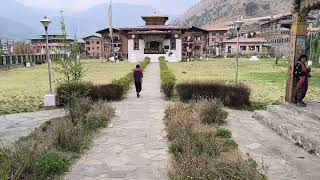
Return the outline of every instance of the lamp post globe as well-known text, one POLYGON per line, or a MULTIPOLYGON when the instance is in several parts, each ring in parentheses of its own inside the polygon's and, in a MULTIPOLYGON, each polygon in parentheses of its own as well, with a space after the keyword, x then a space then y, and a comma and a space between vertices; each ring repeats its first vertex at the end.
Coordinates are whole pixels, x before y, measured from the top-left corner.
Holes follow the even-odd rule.
POLYGON ((46 30, 47 29, 48 29, 49 26, 51 22, 51 20, 49 20, 46 16, 40 21, 46 30))

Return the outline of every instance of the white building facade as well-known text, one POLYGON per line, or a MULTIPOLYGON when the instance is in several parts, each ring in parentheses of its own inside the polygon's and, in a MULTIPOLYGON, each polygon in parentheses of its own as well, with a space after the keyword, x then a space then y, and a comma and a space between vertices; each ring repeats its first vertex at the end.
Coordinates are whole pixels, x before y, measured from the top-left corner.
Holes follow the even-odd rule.
POLYGON ((146 16, 141 18, 146 22, 146 25, 140 27, 128 28, 121 28, 121 31, 125 33, 128 40, 128 62, 141 62, 147 57, 151 58, 151 62, 159 62, 159 57, 165 57, 166 60, 170 62, 180 62, 182 59, 182 34, 188 29, 175 26, 164 25, 169 18, 166 16, 159 16, 156 15, 152 16, 146 16))

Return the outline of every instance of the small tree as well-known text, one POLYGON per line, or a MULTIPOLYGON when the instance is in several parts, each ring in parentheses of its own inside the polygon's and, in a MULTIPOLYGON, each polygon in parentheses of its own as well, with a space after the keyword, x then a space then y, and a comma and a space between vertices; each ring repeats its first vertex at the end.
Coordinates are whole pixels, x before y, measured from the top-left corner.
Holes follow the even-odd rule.
POLYGON ((74 83, 79 83, 85 75, 85 69, 83 64, 79 59, 80 49, 75 36, 74 42, 70 43, 68 42, 66 28, 64 21, 64 17, 62 11, 61 14, 61 23, 60 21, 62 35, 60 41, 63 45, 63 51, 65 54, 67 47, 70 47, 70 53, 67 57, 63 57, 63 58, 57 61, 57 64, 56 71, 64 76, 60 80, 61 83, 69 83, 67 84, 74 83))

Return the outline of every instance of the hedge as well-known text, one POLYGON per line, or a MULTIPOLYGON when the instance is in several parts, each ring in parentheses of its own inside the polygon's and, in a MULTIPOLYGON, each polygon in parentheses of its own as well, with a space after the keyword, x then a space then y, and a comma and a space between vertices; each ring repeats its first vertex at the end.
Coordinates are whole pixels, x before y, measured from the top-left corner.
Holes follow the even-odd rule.
POLYGON ((173 96, 175 84, 176 83, 176 79, 174 73, 171 71, 169 69, 167 65, 165 59, 164 61, 164 57, 160 57, 159 60, 160 60, 161 76, 161 89, 163 93, 164 93, 167 98, 171 98, 173 96))
POLYGON ((245 85, 241 84, 236 85, 236 84, 219 81, 191 81, 189 82, 182 83, 176 86, 176 89, 181 101, 185 101, 206 99, 211 100, 216 99, 222 102, 225 106, 236 107, 236 108, 240 107, 249 106, 251 105, 250 101, 250 97, 251 91, 249 87, 245 85))
MULTIPOLYGON (((131 72, 122 78, 114 80, 111 84, 98 85, 94 85, 93 83, 88 82, 74 83, 64 84, 60 84, 56 90, 57 94, 58 101, 60 105, 64 105, 68 100, 66 99, 72 94, 79 97, 89 97, 91 100, 96 101, 103 100, 110 101, 121 100, 127 93, 129 91, 133 81, 132 74, 132 72, 131 72)), ((146 68, 150 61, 147 57, 143 63, 141 63, 141 68, 144 69, 146 68)))

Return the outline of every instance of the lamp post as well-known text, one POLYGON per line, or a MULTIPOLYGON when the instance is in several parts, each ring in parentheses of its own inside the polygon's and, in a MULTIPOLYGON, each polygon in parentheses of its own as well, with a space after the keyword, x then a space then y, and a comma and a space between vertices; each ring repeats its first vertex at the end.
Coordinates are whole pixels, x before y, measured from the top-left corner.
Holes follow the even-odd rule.
POLYGON ((48 28, 51 22, 47 17, 44 17, 44 19, 40 21, 44 27, 45 28, 46 38, 46 57, 48 65, 49 83, 49 94, 45 96, 44 101, 44 103, 45 107, 56 106, 56 98, 54 94, 53 96, 52 85, 52 78, 51 65, 51 61, 49 53, 49 43, 48 32, 48 28))
POLYGON ((240 50, 239 46, 240 32, 240 30, 241 28, 244 23, 243 21, 239 20, 238 20, 234 22, 234 24, 237 30, 237 46, 236 59, 237 63, 236 61, 236 84, 238 84, 239 70, 239 48, 240 50))

